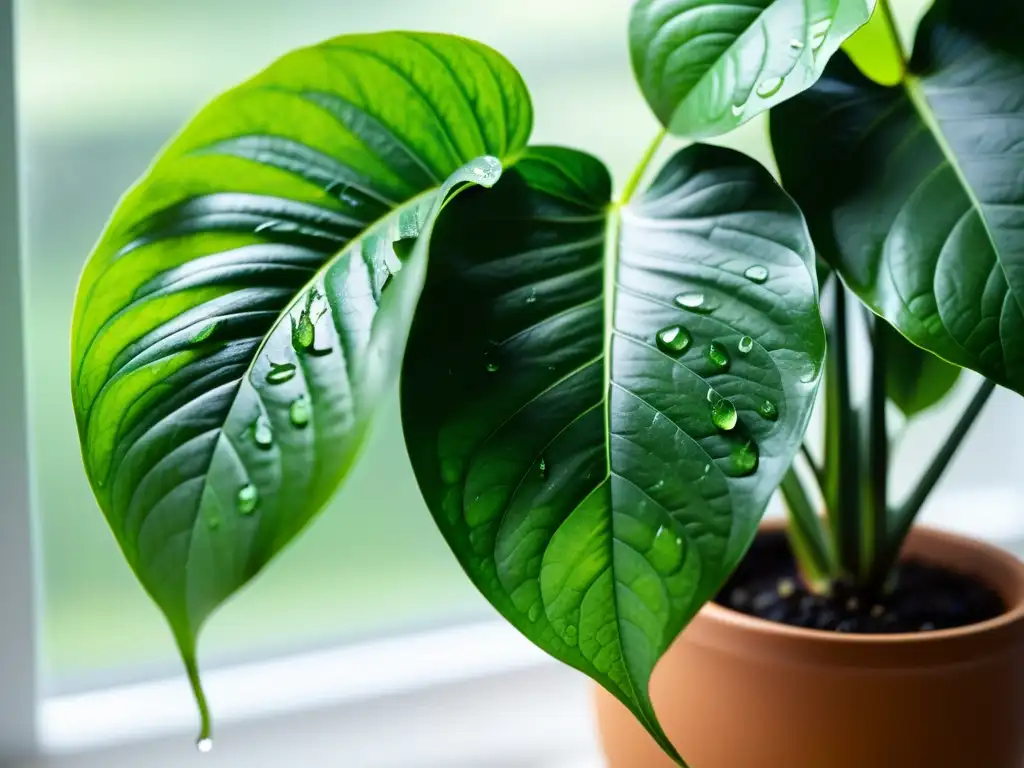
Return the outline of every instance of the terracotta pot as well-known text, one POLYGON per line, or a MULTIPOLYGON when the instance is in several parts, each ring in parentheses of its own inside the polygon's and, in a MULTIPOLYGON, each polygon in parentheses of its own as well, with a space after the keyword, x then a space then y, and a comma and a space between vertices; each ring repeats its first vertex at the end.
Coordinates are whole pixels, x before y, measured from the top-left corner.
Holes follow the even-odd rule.
MULTIPOLYGON (((1017 558, 994 547, 955 535, 919 528, 908 539, 905 556, 974 576, 999 592, 1009 610, 996 619, 958 629, 899 635, 849 635, 794 628, 750 617, 716 605, 706 606, 658 664, 652 682, 652 699, 665 730, 692 768, 1022 768, 1024 764, 1024 566, 1017 558)), ((597 692, 597 710, 602 742, 611 768, 669 768, 673 766, 623 706, 603 691, 597 692)))

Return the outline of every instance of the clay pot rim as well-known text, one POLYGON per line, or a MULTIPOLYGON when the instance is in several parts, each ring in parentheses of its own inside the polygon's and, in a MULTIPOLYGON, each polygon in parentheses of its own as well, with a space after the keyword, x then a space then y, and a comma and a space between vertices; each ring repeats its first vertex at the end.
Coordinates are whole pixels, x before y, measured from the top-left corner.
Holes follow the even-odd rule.
MULTIPOLYGON (((956 548, 993 564, 991 569, 1016 574, 1016 584, 994 583, 980 574, 971 574, 998 592, 1009 609, 992 619, 960 627, 911 633, 877 634, 843 633, 797 627, 763 619, 731 609, 714 602, 707 603, 700 612, 705 620, 730 627, 745 634, 778 641, 789 639, 835 647, 892 646, 913 646, 917 648, 953 642, 957 643, 976 636, 992 633, 1000 634, 1016 626, 1024 626, 1024 564, 1015 555, 986 542, 963 535, 928 526, 914 526, 907 544, 936 544, 946 548, 956 548)), ((785 531, 787 520, 774 519, 761 523, 759 534, 785 531)), ((943 565, 941 558, 921 557, 920 559, 943 565)), ((911 553, 918 557, 920 547, 910 547, 911 553)))

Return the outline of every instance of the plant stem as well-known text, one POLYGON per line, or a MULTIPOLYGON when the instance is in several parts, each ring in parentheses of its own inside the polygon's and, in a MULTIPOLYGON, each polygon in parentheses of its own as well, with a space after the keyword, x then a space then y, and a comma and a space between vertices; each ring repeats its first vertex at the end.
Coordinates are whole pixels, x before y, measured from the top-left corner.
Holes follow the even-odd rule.
POLYGON ((782 481, 780 487, 789 515, 790 524, 787 533, 801 573, 810 588, 816 591, 825 590, 833 573, 833 563, 827 540, 826 533, 802 482, 795 469, 791 466, 782 481))
POLYGON ((621 204, 626 204, 631 200, 644 176, 651 162, 667 135, 667 129, 662 129, 656 136, 647 149, 639 162, 632 175, 627 182, 621 197, 621 204))
POLYGON ((870 490, 863 516, 861 568, 862 581, 869 585, 877 578, 878 564, 884 560, 888 538, 888 499, 889 439, 886 415, 887 395, 887 337, 881 325, 882 321, 872 316, 872 358, 868 432, 869 447, 868 464, 870 490))
POLYGON ((996 383, 986 379, 978 390, 954 427, 945 443, 935 456, 913 492, 895 514, 887 535, 889 559, 894 560, 917 515, 944 472, 995 389, 996 383))
POLYGON ((829 350, 826 377, 826 417, 825 498, 833 547, 841 575, 854 578, 859 574, 861 496, 860 457, 860 429, 850 394, 850 374, 845 287, 841 280, 836 280, 833 285, 834 306, 829 331, 829 350))
POLYGON ((800 450, 804 458, 816 480, 819 492, 823 495, 825 494, 825 479, 822 470, 815 461, 806 442, 802 442, 800 450))

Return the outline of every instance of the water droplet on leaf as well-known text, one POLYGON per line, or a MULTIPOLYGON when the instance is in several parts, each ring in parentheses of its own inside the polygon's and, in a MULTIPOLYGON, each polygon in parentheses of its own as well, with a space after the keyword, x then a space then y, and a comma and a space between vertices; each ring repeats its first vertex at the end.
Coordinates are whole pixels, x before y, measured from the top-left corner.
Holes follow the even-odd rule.
POLYGON ((255 486, 251 484, 247 484, 239 490, 236 501, 238 512, 243 515, 249 515, 254 511, 258 503, 259 498, 258 491, 255 486))
POLYGON ((265 450, 273 446, 273 433, 272 428, 268 420, 264 416, 260 416, 253 426, 253 439, 255 444, 259 447, 265 450))
POLYGON ((770 77, 760 82, 756 89, 757 95, 762 98, 770 98, 780 91, 784 83, 784 78, 780 77, 770 77))
POLYGON ((716 307, 702 292, 688 292, 677 295, 674 300, 678 306, 689 311, 701 314, 708 314, 714 311, 716 307))
POLYGON ((713 388, 709 388, 706 394, 706 398, 707 402, 714 404, 720 398, 713 388))
POLYGON ((776 405, 770 400, 765 400, 758 406, 758 411, 761 416, 767 420, 772 421, 776 421, 778 418, 778 410, 776 405))
POLYGON ((657 531, 648 554, 648 560, 661 575, 668 576, 674 574, 682 567, 683 559, 682 539, 673 532, 664 526, 660 526, 657 531))
POLYGON ((266 382, 272 385, 277 385, 285 383, 294 378, 296 371, 296 365, 289 363, 271 363, 271 368, 266 377, 266 382))
POLYGON ((742 117, 745 111, 745 103, 743 104, 732 104, 731 109, 732 115, 737 118, 742 117))
POLYGON ((309 423, 311 415, 310 410, 310 402, 307 396, 302 396, 295 400, 291 405, 289 411, 289 418, 291 423, 295 426, 300 428, 305 427, 309 423))
POLYGON ((692 337, 686 329, 678 325, 674 325, 662 329, 658 332, 656 337, 657 345, 662 351, 669 355, 676 356, 683 354, 689 347, 692 341, 692 337))
POLYGON ((757 446, 751 439, 746 442, 734 448, 731 455, 731 462, 732 468, 738 476, 747 476, 754 473, 758 467, 759 459, 759 452, 757 446))
POLYGON ((805 47, 805 43, 799 39, 795 38, 790 41, 790 48, 797 51, 801 50, 805 47))
POLYGON ((769 272, 767 268, 761 265, 753 265, 745 270, 744 277, 753 282, 759 284, 766 282, 769 276, 769 272))
POLYGON ((724 344, 714 340, 709 347, 708 353, 708 357, 713 366, 721 372, 728 370, 731 362, 728 352, 724 344))
POLYGON ((712 407, 712 422, 719 430, 728 431, 734 429, 738 421, 738 413, 733 403, 725 397, 715 402, 712 407))
POLYGON ((744 336, 739 340, 737 349, 739 353, 745 355, 751 351, 754 343, 752 338, 748 336, 744 336))
POLYGON ((490 373, 494 373, 498 371, 500 367, 498 363, 493 361, 486 362, 486 371, 490 373))

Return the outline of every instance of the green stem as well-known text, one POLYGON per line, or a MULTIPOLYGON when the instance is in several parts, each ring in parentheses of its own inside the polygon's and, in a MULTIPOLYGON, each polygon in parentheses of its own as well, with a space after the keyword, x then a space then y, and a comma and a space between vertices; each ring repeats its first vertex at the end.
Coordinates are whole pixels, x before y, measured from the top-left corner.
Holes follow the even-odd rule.
POLYGON ((210 711, 202 684, 195 651, 195 641, 188 632, 181 632, 172 625, 172 629, 185 667, 187 675, 200 716, 200 731, 196 740, 196 744, 200 751, 209 751, 212 747, 212 720, 210 711))
POLYGON ((803 483, 794 468, 790 467, 779 486, 789 513, 789 524, 787 532, 800 571, 808 585, 817 592, 826 589, 833 572, 833 564, 824 528, 807 493, 803 483))
POLYGON ((944 472, 995 389, 996 384, 989 380, 985 380, 963 413, 940 450, 935 456, 913 492, 895 514, 887 535, 889 561, 894 561, 905 538, 922 507, 944 472))
POLYGON ((819 492, 824 496, 825 492, 825 478, 823 472, 814 459, 806 442, 802 442, 800 449, 801 453, 809 467, 816 481, 819 492))
POLYGON ((845 286, 838 280, 834 283, 833 294, 834 306, 830 326, 826 381, 826 421, 825 498, 833 547, 841 575, 855 579, 859 573, 861 503, 860 498, 861 482, 860 429, 850 393, 850 375, 845 286))
POLYGON ((662 129, 656 136, 645 152, 626 185, 621 196, 621 204, 625 205, 631 200, 637 189, 654 157, 667 135, 667 129, 662 129))
POLYGON ((888 540, 888 478, 890 445, 886 415, 887 397, 887 336, 881 320, 872 316, 872 358, 868 432, 869 448, 868 467, 870 490, 867 507, 863 515, 861 570, 863 583, 871 584, 878 576, 879 563, 883 562, 888 540))

